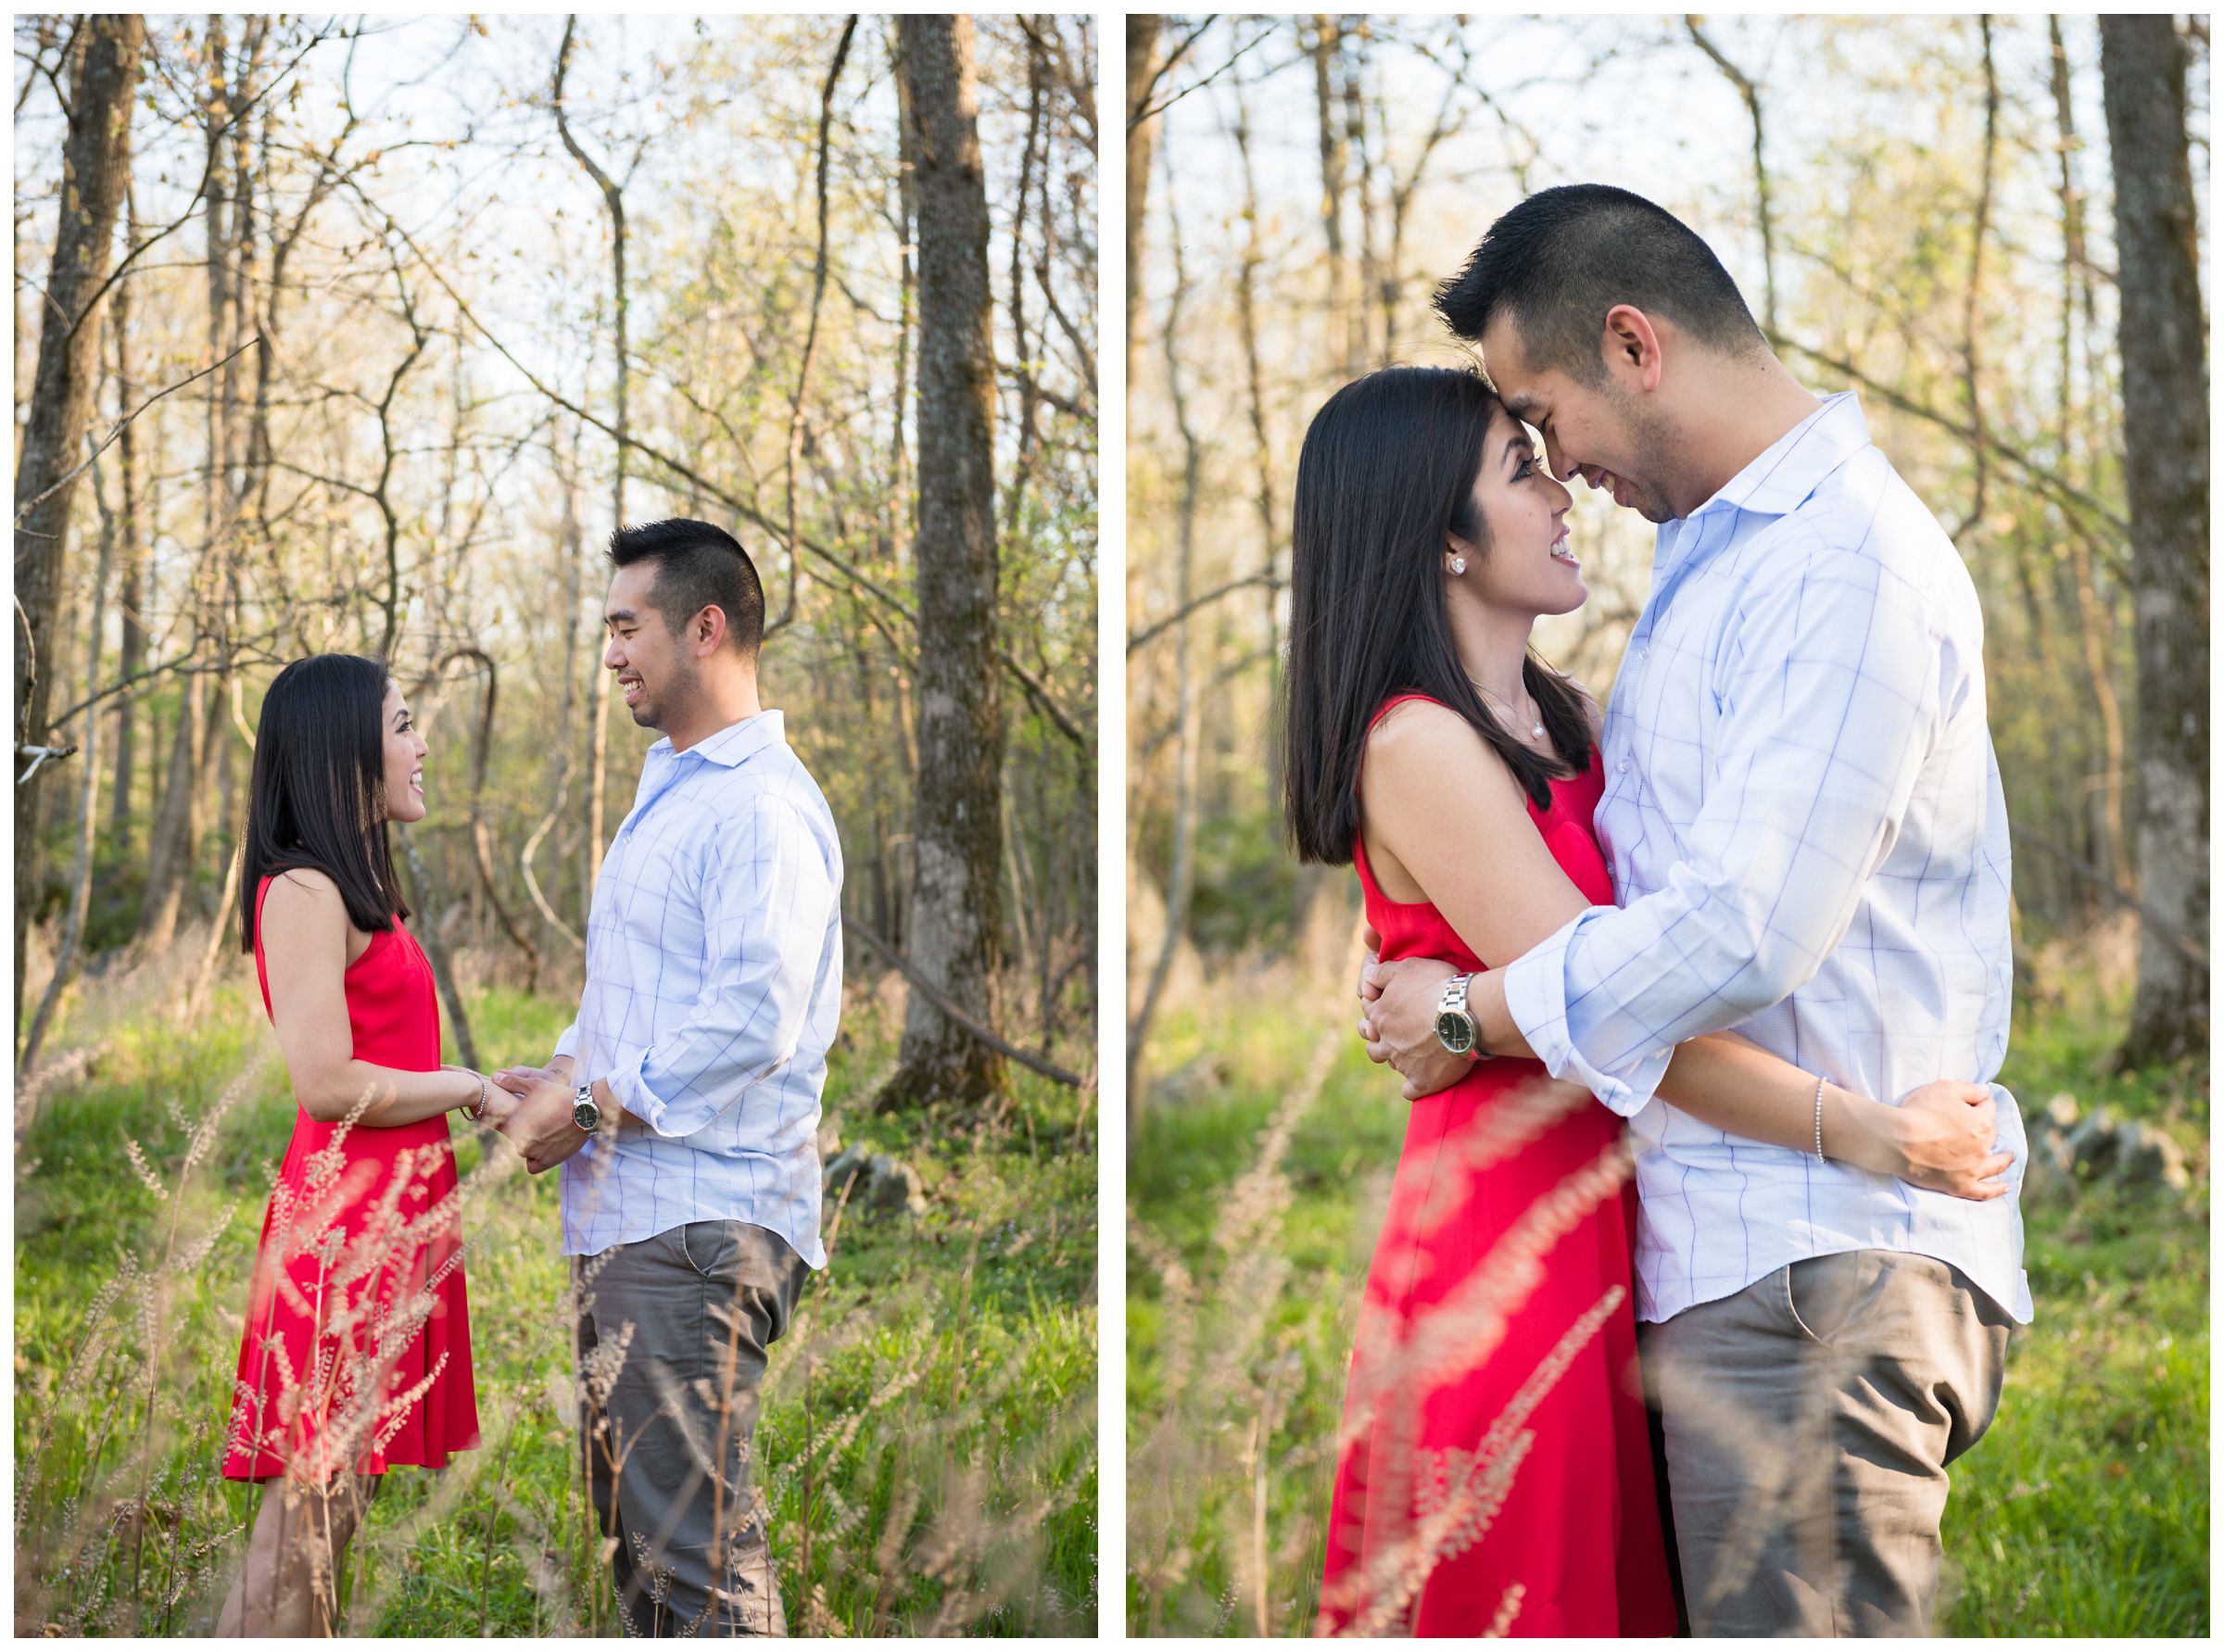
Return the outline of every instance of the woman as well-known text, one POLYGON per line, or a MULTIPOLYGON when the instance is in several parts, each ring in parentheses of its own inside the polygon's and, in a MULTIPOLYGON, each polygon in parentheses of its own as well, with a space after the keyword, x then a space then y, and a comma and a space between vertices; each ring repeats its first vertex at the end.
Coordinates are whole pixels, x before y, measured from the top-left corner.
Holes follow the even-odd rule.
POLYGON ((478 1441, 449 1112, 496 1121, 512 1102, 478 1073, 440 1066, 440 1028, 431 967, 409 931, 391 855, 389 823, 423 819, 424 752, 400 690, 376 660, 324 654, 294 662, 273 680, 260 712, 243 853, 241 921, 299 1110, 265 1217, 238 1367, 223 1476, 264 1485, 244 1570, 222 1608, 220 1634, 330 1634, 347 1545, 379 1476, 396 1463, 436 1469, 478 1441))
MULTIPOLYGON (((1676 1624, 1636 1361, 1630 1280, 1636 1206, 1617 1116, 1532 1062, 1486 1061, 1451 1090, 1415 1103, 1369 1279, 1347 1393, 1327 1547, 1320 1628, 1333 1633, 1666 1635, 1676 1624)), ((1292 615, 1283 732, 1286 823, 1303 860, 1354 864, 1384 957, 1433 956, 1471 971, 1506 965, 1613 891, 1590 822, 1601 788, 1595 702, 1530 651, 1535 619, 1576 609, 1586 595, 1563 519, 1571 500, 1483 379, 1469 372, 1395 367, 1346 385, 1315 416, 1300 457, 1293 525, 1292 615)), ((1724 1034, 1679 1046, 1659 1093, 1690 1116, 1752 1140, 1813 1151, 1818 1116, 1827 1155, 1970 1198, 2001 1195, 1980 1086, 1940 1081, 1889 1107, 1724 1034)))

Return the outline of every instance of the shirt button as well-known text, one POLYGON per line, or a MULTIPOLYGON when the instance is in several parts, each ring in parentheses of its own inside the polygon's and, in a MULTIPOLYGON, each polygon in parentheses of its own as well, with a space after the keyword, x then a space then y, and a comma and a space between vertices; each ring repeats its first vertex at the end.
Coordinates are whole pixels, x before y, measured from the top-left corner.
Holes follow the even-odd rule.
POLYGON ((1627 759, 1621 760, 1617 766, 1617 772, 1623 774, 1626 774, 1629 766, 1627 759))

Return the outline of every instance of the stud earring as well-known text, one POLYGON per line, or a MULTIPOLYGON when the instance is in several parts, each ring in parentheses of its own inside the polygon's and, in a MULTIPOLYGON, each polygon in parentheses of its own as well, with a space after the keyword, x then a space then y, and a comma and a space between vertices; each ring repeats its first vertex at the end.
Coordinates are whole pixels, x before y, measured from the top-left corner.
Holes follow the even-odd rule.
POLYGON ((1463 557, 1455 557, 1451 563, 1451 570, 1455 575, 1463 574, 1467 566, 1463 557))

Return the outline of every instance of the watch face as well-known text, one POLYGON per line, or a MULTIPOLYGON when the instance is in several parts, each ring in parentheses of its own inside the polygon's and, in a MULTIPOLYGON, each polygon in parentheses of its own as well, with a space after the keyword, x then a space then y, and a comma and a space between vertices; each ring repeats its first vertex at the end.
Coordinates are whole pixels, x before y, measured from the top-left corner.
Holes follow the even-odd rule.
POLYGON ((600 1107, 590 1099, 575 1103, 574 1116, 575 1127, 589 1134, 596 1133, 600 1124, 600 1107))
POLYGON ((1447 1051, 1453 1053, 1465 1053, 1473 1048, 1474 1040, 1474 1028, 1471 1018, 1450 1012, 1444 1012, 1437 1016, 1435 1024, 1436 1036, 1447 1051))

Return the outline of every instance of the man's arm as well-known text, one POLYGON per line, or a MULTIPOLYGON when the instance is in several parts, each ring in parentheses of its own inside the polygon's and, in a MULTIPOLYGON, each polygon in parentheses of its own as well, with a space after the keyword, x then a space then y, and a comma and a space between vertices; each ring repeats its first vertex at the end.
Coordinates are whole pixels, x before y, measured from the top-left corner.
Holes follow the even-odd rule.
POLYGON ((795 806, 777 797, 759 796, 742 817, 722 824, 701 881, 706 951, 713 963, 691 1014, 631 1063, 603 1076, 614 1102, 657 1134, 676 1139, 695 1133, 738 1101, 743 1091, 791 1056, 808 1017, 821 949, 840 895, 823 850, 795 806))
POLYGON ((1889 851, 1941 719, 1942 660, 1919 592, 1874 561, 1850 552, 1789 544, 1773 549, 1738 606, 1735 653, 1712 674, 1721 723, 1704 803, 1662 888, 1623 908, 1591 907, 1510 966, 1480 997, 1491 1049, 1512 1048, 1515 1032, 1557 1076, 1585 1083, 1618 1112, 1634 1113, 1651 1097, 1675 1043, 1741 1024, 1807 983, 1845 936, 1864 887, 1889 851))
MULTIPOLYGON (((714 962, 691 1015, 632 1062, 595 1078, 592 1090, 607 1132, 626 1120, 668 1138, 692 1135, 738 1101, 749 1084, 790 1055, 807 1013, 820 947, 838 896, 816 840, 790 805, 761 797, 744 818, 721 828, 703 873, 705 946, 714 962)), ((522 1100, 503 1129, 536 1174, 571 1157, 588 1139, 573 1122, 576 1023, 559 1040, 557 1055, 546 1068, 506 1069, 498 1079, 522 1100)))
MULTIPOLYGON (((1583 1083, 1620 1112, 1636 1113, 1654 1092, 1675 1043, 1740 1024, 1803 985, 1844 937, 1864 884, 1889 850, 1940 716, 1941 662, 1917 593, 1875 563, 1844 552, 1811 556, 1791 545, 1775 551, 1739 606, 1737 653, 1712 675, 1723 724, 1705 802, 1665 887, 1623 908, 1589 907, 1510 965, 1470 982, 1469 1002, 1483 1049, 1498 1055, 1535 1054, 1558 1077, 1583 1083)), ((1415 1094, 1441 1087, 1443 1059, 1432 1034, 1435 999, 1449 973, 1444 966, 1409 963, 1374 966, 1371 1053, 1421 1080, 1415 1094)))

